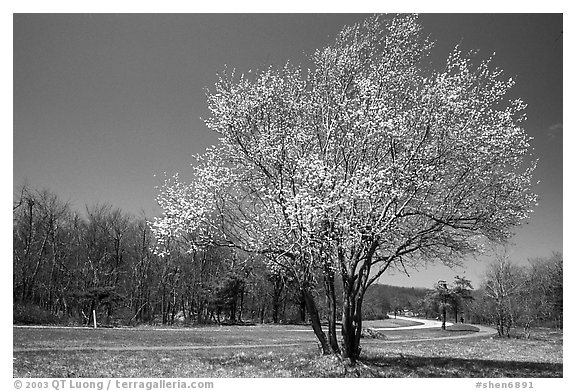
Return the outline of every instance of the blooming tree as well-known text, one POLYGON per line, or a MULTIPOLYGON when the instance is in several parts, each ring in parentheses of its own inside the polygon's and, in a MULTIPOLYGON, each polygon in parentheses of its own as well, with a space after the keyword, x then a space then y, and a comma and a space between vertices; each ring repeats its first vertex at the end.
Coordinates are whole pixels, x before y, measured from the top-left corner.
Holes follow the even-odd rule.
POLYGON ((154 222, 153 227, 161 244, 176 237, 190 244, 191 248, 212 245, 229 246, 244 252, 264 255, 273 273, 284 273, 296 280, 303 294, 313 327, 325 353, 331 352, 326 335, 322 330, 313 291, 316 284, 315 274, 318 264, 314 252, 315 246, 311 228, 318 221, 316 204, 321 202, 311 190, 316 178, 317 166, 323 162, 315 156, 312 136, 299 130, 304 118, 306 102, 301 98, 306 91, 306 83, 299 69, 287 66, 280 70, 270 69, 259 74, 255 80, 225 72, 221 75, 214 93, 209 95, 208 100, 212 116, 207 122, 208 127, 221 135, 219 145, 209 149, 202 156, 198 156, 199 163, 194 169, 196 178, 192 184, 184 184, 175 176, 166 180, 157 201, 164 210, 163 216, 154 222))
MULTIPOLYGON (((211 114, 206 126, 220 135, 220 143, 199 157, 193 184, 183 184, 175 178, 167 181, 158 198, 165 214, 153 223, 157 236, 186 238, 192 246, 217 243, 269 256, 270 267, 289 271, 307 292, 312 290, 314 270, 322 271, 329 307, 328 344, 318 323, 314 328, 325 352, 340 352, 335 325, 336 306, 334 280, 337 275, 343 282, 342 332, 343 355, 354 363, 359 356, 362 325, 362 301, 367 288, 390 268, 407 269, 421 262, 442 262, 452 266, 467 255, 481 250, 483 241, 505 241, 513 228, 527 218, 536 196, 529 190, 534 163, 529 161, 529 140, 521 127, 525 105, 519 100, 507 102, 503 98, 514 82, 492 67, 490 58, 476 63, 473 55, 463 55, 456 47, 440 71, 431 71, 422 66, 433 44, 421 35, 421 27, 413 14, 393 18, 371 17, 359 24, 343 28, 333 44, 312 54, 313 68, 305 72, 291 64, 258 72, 250 77, 224 72, 207 99, 211 114)), ((315 308, 311 294, 309 310, 315 308)))

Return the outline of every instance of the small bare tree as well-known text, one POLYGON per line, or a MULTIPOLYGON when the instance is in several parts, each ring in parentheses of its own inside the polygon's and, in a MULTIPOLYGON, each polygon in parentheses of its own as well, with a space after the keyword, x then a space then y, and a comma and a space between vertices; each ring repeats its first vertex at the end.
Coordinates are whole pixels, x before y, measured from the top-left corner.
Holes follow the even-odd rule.
POLYGON ((484 292, 490 301, 492 318, 497 328, 499 336, 510 336, 510 329, 515 323, 518 312, 518 301, 521 295, 522 290, 526 285, 524 273, 520 267, 511 263, 507 255, 500 255, 488 268, 483 285, 484 292))

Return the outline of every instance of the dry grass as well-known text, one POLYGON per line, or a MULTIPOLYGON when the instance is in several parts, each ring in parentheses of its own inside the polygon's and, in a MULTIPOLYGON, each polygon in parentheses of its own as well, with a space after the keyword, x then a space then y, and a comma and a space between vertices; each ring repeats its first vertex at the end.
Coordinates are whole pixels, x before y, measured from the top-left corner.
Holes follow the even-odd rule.
POLYGON ((277 344, 314 341, 314 334, 304 326, 281 326, 263 325, 261 326, 232 326, 172 329, 172 328, 159 329, 143 328, 117 328, 113 329, 103 328, 94 329, 88 328, 14 328, 14 348, 46 348, 79 347, 102 347, 163 346, 167 347, 176 346, 199 345, 268 344, 277 344))
POLYGON ((497 337, 454 340, 441 340, 426 342, 410 342, 395 344, 383 344, 376 341, 365 345, 363 361, 373 372, 375 376, 414 377, 562 377, 563 369, 562 344, 563 340, 562 333, 541 329, 533 339, 501 338, 497 337))
MULTIPOLYGON (((363 340, 362 363, 354 367, 345 365, 335 357, 320 357, 312 333, 296 332, 288 326, 239 327, 231 327, 217 331, 211 328, 182 331, 163 331, 27 329, 14 329, 14 347, 51 346, 127 346, 138 344, 144 346, 157 346, 162 343, 169 348, 165 350, 115 351, 72 351, 14 352, 14 377, 356 377, 562 377, 562 333, 540 330, 532 340, 519 339, 481 338, 392 343, 375 340, 363 340), (175 350, 170 348, 179 344, 262 344, 272 342, 283 343, 303 342, 301 346, 254 348, 216 348, 208 350, 175 350)), ((412 336, 422 336, 425 330, 414 330, 412 336)), ((405 337, 410 332, 405 330, 401 332, 405 337)), ((400 331, 386 332, 393 339, 392 334, 400 331)), ((438 331, 430 330, 432 336, 438 331)))
POLYGON ((363 326, 373 328, 389 328, 409 326, 419 325, 424 324, 416 320, 412 321, 413 320, 395 319, 391 318, 389 319, 379 320, 375 320, 363 321, 363 326))

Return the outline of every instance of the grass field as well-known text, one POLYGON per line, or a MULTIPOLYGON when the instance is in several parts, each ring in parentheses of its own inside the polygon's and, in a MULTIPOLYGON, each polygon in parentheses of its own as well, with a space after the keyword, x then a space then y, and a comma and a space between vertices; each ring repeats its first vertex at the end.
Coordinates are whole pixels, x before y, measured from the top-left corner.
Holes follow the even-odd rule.
POLYGON ((315 340, 313 333, 304 326, 277 326, 266 325, 262 326, 234 326, 212 327, 151 329, 143 328, 118 328, 114 329, 108 328, 77 328, 73 329, 61 328, 14 328, 14 348, 40 348, 95 347, 126 347, 137 346, 150 347, 154 346, 177 347, 193 345, 241 345, 264 344, 283 344, 290 343, 311 342, 315 340))
POLYGON ((389 318, 391 319, 377 320, 373 320, 363 321, 364 327, 381 328, 390 328, 408 326, 419 325, 423 323, 421 322, 401 319, 397 319, 389 318))
POLYGON ((454 340, 420 340, 473 332, 469 331, 452 332, 433 329, 385 331, 386 340, 363 339, 362 363, 353 368, 344 365, 335 357, 321 357, 313 334, 301 326, 278 326, 267 325, 247 327, 234 326, 181 329, 108 329, 14 328, 14 360, 13 373, 15 377, 345 377, 562 377, 562 333, 540 330, 533 339, 470 338, 454 340), (21 349, 40 349, 45 351, 17 351, 21 349), (78 347, 85 350, 64 350, 78 347), (111 348, 118 350, 98 350, 111 348))

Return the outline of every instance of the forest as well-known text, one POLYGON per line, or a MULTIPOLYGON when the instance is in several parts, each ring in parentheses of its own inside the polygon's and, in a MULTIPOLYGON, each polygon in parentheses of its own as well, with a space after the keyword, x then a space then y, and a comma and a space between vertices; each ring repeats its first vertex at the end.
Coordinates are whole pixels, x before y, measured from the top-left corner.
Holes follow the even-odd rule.
POLYGON ((246 319, 277 322, 304 318, 301 300, 289 281, 266 271, 258 258, 242 257, 230 250, 219 248, 208 248, 190 253, 180 249, 177 243, 171 244, 171 256, 160 257, 154 253, 154 238, 151 233, 148 218, 129 215, 108 204, 88 205, 82 213, 71 209, 70 205, 48 190, 34 190, 24 186, 13 208, 13 283, 14 321, 20 323, 64 323, 87 324, 92 322, 93 310, 97 315, 98 323, 130 325, 141 323, 205 323, 240 322, 246 319))
MULTIPOLYGON (((13 237, 13 282, 14 322, 27 324, 38 323, 92 324, 92 311, 96 311, 98 323, 105 325, 168 324, 193 324, 255 322, 294 323, 307 321, 304 300, 295 283, 285 276, 271 273, 259 257, 250 257, 228 249, 213 247, 191 253, 185 251, 176 243, 171 244, 171 254, 162 258, 154 252, 155 239, 150 231, 148 218, 127 214, 109 204, 87 206, 82 213, 74 210, 51 191, 23 187, 14 206, 13 237)), ((414 289, 376 286, 367 299, 367 318, 383 318, 393 307, 388 297, 390 289, 414 291, 414 289)), ((410 306, 418 298, 418 294, 409 293, 397 297, 410 297, 403 304, 410 306)), ((421 297, 428 290, 419 288, 421 297)), ((317 286, 320 298, 322 286, 317 286)))
MULTIPOLYGON (((262 259, 225 248, 213 247, 188 253, 176 242, 170 244, 170 255, 161 257, 154 252, 155 240, 145 216, 136 217, 108 204, 89 205, 81 212, 74 210, 55 193, 26 186, 17 193, 13 208, 13 308, 14 324, 63 324, 86 325, 93 323, 92 314, 96 313, 97 323, 102 326, 131 326, 140 324, 173 325, 261 323, 304 323, 308 321, 304 299, 295 282, 284 275, 270 271, 262 259)), ((489 265, 483 285, 457 293, 457 280, 448 287, 451 300, 447 303, 449 320, 458 322, 459 314, 469 322, 500 325, 509 329, 513 325, 526 327, 533 324, 562 325, 562 255, 558 253, 547 259, 534 259, 527 268, 514 265, 502 258, 489 265), (501 281, 502 287, 494 286, 493 281, 501 281)), ((375 284, 367 291, 364 306, 364 319, 382 319, 393 313, 434 318, 441 316, 443 304, 441 287, 403 287, 375 284)), ((317 283, 316 294, 320 300, 324 295, 322 283, 317 283)), ((342 287, 337 281, 336 289, 340 294, 342 287)), ((327 316, 321 307, 321 317, 327 316)))

